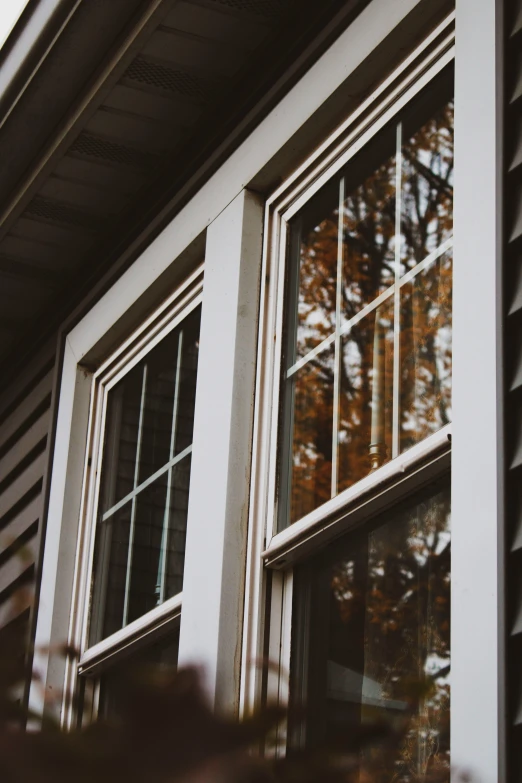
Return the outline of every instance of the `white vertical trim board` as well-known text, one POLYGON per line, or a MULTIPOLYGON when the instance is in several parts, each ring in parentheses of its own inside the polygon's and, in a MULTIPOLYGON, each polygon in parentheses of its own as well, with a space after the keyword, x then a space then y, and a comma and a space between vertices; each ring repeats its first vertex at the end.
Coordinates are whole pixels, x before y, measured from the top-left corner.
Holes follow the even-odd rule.
POLYGON ((502 712, 499 708, 499 644, 501 621, 501 574, 499 570, 499 508, 501 496, 501 433, 498 408, 502 399, 498 373, 501 296, 499 281, 499 243, 496 223, 501 200, 498 178, 500 143, 498 128, 497 58, 500 35, 497 0, 456 0, 455 184, 454 223, 453 361, 452 516, 452 643, 451 748, 453 765, 475 769, 482 783, 493 783, 504 778, 501 761, 502 712))
POLYGON ((59 697, 65 678, 65 661, 58 655, 49 655, 48 648, 64 642, 68 636, 72 598, 72 590, 81 500, 82 478, 84 469, 91 376, 80 367, 68 339, 64 347, 62 378, 62 389, 58 411, 49 505, 36 633, 35 650, 33 667, 41 681, 31 683, 29 706, 37 714, 42 714, 45 702, 49 708, 59 710, 61 702, 59 697))
POLYGON ((263 203, 256 195, 244 190, 217 218, 207 232, 204 302, 202 312, 186 547, 179 657, 179 663, 197 663, 204 666, 208 696, 218 707, 236 711, 239 697, 239 673, 244 571, 245 567, 257 334, 262 243, 263 203))

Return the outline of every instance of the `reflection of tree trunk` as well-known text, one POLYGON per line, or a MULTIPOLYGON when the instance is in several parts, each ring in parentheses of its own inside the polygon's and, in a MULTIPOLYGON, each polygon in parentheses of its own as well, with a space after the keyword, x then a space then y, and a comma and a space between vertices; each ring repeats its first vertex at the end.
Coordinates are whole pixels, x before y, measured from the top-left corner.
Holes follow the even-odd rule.
POLYGON ((386 457, 385 434, 385 340, 384 327, 381 320, 381 308, 377 307, 375 313, 375 321, 373 355, 372 396, 371 431, 369 451, 371 463, 371 470, 377 469, 384 461, 386 457))

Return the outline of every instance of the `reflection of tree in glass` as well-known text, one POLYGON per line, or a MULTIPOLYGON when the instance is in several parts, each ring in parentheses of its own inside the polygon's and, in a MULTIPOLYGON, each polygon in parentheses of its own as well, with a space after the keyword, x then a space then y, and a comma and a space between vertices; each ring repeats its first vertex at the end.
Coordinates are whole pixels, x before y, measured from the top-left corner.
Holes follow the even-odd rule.
POLYGON ((369 473, 371 468, 370 446, 378 446, 377 466, 390 459, 392 446, 391 441, 393 404, 393 297, 389 299, 354 325, 346 336, 342 338, 342 353, 340 367, 340 391, 339 466, 338 487, 340 491, 351 485, 369 473), (381 410, 382 425, 377 435, 372 425, 376 419, 372 416, 377 407, 381 410), (377 400, 377 388, 381 389, 377 400), (376 339, 376 326, 379 331, 376 339))
POLYGON ((452 354, 451 342, 452 320, 452 253, 448 252, 440 257, 401 289, 401 392, 400 396, 401 418, 401 452, 451 421, 451 376, 452 354))
POLYGON ((295 521, 311 511, 329 499, 331 495, 332 446, 333 397, 333 351, 327 349, 296 373, 294 395, 294 428, 292 474, 291 521, 295 521))
POLYGON ((330 335, 335 328, 337 266, 338 210, 334 209, 331 215, 323 220, 302 239, 300 250, 300 268, 297 340, 297 355, 303 356, 330 335))
MULTIPOLYGON (((451 421, 451 319, 452 263, 451 253, 445 253, 401 288, 401 452, 451 421)), ((450 102, 441 112, 422 127, 403 147, 403 184, 401 226, 402 236, 401 257, 406 268, 414 267, 451 236, 453 227, 453 102, 450 102)))
POLYGON ((402 163, 401 258, 404 266, 402 272, 420 262, 430 253, 434 251, 453 233, 453 180, 454 158, 454 106, 452 100, 436 116, 431 119, 402 146, 402 163))
MULTIPOLYGON (((369 535, 367 568, 365 574, 350 560, 337 563, 332 572, 331 589, 336 602, 338 619, 344 627, 344 635, 358 644, 364 627, 364 663, 361 716, 362 721, 381 716, 387 719, 401 718, 401 714, 412 701, 412 686, 417 688, 428 678, 430 685, 421 694, 412 720, 396 759, 394 780, 407 781, 424 780, 423 776, 436 770, 449 770, 449 730, 450 596, 450 569, 449 494, 442 493, 379 527, 369 535), (377 709, 364 703, 365 683, 380 687, 383 706, 377 709)), ((365 752, 365 760, 378 767, 382 748, 365 752)), ((390 770, 383 768, 377 780, 389 781, 390 770)))
POLYGON ((343 213, 343 276, 341 292, 342 298, 341 310, 344 321, 349 320, 394 282, 394 250, 396 201, 395 196, 396 162, 394 155, 362 182, 359 186, 352 190, 350 184, 349 173, 346 178, 346 186, 349 192, 344 202, 343 213))
MULTIPOLYGON (((373 381, 376 372, 384 374, 383 393, 380 403, 384 409, 384 430, 380 447, 381 463, 391 458, 391 448, 393 357, 393 300, 389 299, 386 303, 353 325, 343 343, 340 373, 339 470, 338 483, 339 490, 346 488, 368 474, 371 468, 370 455, 373 381), (380 359, 374 350, 376 324, 384 332, 380 359)), ((351 319, 394 282, 394 245, 396 201, 395 196, 396 162, 394 155, 346 196, 343 212, 343 277, 341 291, 341 310, 345 321, 351 319)))
MULTIPOLYGON (((446 253, 400 288, 400 451, 404 450, 451 420, 451 253, 446 253)), ((343 206, 341 325, 358 314, 394 283, 396 210, 399 206, 395 196, 395 156, 390 157, 370 174, 357 175, 357 171, 364 171, 364 150, 344 175, 346 195, 343 206)), ((402 148, 401 228, 400 251, 402 274, 420 262, 451 236, 453 187, 453 101, 449 103, 409 138, 402 148)), ((376 317, 384 330, 383 354, 380 367, 383 377, 384 434, 380 462, 391 459, 393 382, 393 312, 390 298, 388 312, 381 304, 378 317, 374 309, 352 327, 342 339, 340 371, 338 487, 339 491, 365 476, 371 469, 370 457, 373 379, 377 367, 374 346, 376 317)), ((324 220, 318 216, 308 223, 316 226, 301 235, 297 345, 301 356, 334 332, 337 290, 338 216, 329 194, 330 207, 324 206, 324 220)), ((301 492, 308 496, 303 506, 310 510, 328 497, 326 474, 320 479, 325 491, 312 496, 309 490, 313 468, 321 459, 324 466, 332 457, 323 442, 329 413, 333 414, 332 394, 326 392, 325 383, 334 383, 330 357, 325 364, 319 355, 307 377, 307 387, 294 418, 294 441, 307 447, 294 449, 294 458, 299 454, 293 482, 305 481, 303 487, 292 484, 293 509, 301 492), (319 440, 313 441, 313 430, 319 440)))

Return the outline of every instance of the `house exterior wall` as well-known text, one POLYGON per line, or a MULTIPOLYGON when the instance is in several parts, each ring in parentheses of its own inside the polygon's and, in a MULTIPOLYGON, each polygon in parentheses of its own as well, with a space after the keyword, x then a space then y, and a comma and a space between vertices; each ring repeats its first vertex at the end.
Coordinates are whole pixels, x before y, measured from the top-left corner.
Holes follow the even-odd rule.
MULTIPOLYGON (((29 641, 34 633, 35 611, 35 590, 38 586, 41 544, 44 530, 46 489, 48 485, 52 432, 52 412, 58 374, 56 363, 56 340, 51 340, 39 353, 20 375, 3 390, 0 401, 0 639, 14 629, 29 641)), ((26 648, 27 662, 30 665, 30 653, 26 648)))
MULTIPOLYGON (((252 627, 244 626, 242 608, 253 589, 259 562, 252 560, 247 568, 251 443, 254 424, 255 346, 258 320, 261 250, 263 196, 248 189, 304 124, 317 115, 333 93, 370 59, 373 53, 418 7, 416 0, 374 1, 225 163, 131 267, 72 330, 64 327, 63 354, 56 366, 53 344, 5 393, 0 402, 0 466, 7 471, 0 484, 0 519, 12 540, 28 541, 34 559, 17 566, 16 544, 7 544, 0 553, 0 599, 9 597, 12 585, 30 574, 36 557, 47 486, 49 503, 36 636, 38 646, 71 640, 71 618, 92 365, 109 330, 115 343, 125 335, 133 308, 161 275, 206 231, 206 265, 195 441, 200 446, 194 461, 188 529, 187 557, 179 661, 206 665, 208 694, 218 706, 236 708, 250 698, 241 670, 241 652, 252 627), (52 395, 56 400, 56 446, 50 456, 52 395), (230 520, 240 520, 238 529, 230 530, 230 520), (219 318, 220 306, 227 306, 226 318, 219 318), (213 535, 204 536, 211 518, 213 535)), ((457 0, 456 67, 456 144, 459 169, 456 190, 454 385, 455 410, 452 478, 454 526, 453 661, 452 743, 457 763, 476 765, 487 782, 506 780, 504 714, 503 436, 500 322, 502 300, 499 160, 502 154, 501 97, 503 8, 494 0, 457 0), (474 90, 478 78, 484 90, 474 90)), ((66 667, 40 651, 35 662, 48 690, 57 690, 67 681, 66 667)), ((513 517, 508 606, 515 612, 520 537, 513 517)), ((508 507, 518 508, 518 468, 516 444, 509 441, 508 507)), ((515 286, 505 336, 515 346, 521 299, 515 286)), ((508 257, 519 258, 519 213, 510 216, 508 257)), ((520 629, 515 622, 509 644, 510 677, 518 682, 517 652, 520 629)), ((507 415, 516 417, 519 383, 510 386, 507 415)), ((518 737, 518 702, 509 705, 513 741, 518 737)), ((521 25, 509 39, 508 55, 515 59, 521 25)), ((521 93, 515 84, 508 114, 516 113, 521 93)), ((515 193, 518 167, 516 155, 509 181, 515 193)), ((45 709, 36 690, 32 691, 32 707, 45 709)), ((514 353, 507 370, 516 378, 514 353)), ((512 751, 509 769, 518 763, 512 751)))

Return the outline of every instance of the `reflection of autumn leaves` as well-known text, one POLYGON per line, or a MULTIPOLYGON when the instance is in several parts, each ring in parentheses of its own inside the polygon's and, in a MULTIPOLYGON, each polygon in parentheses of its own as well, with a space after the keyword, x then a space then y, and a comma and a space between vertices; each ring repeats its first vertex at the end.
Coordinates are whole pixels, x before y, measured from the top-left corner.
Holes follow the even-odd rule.
MULTIPOLYGON (((400 289, 400 447, 402 451, 451 421, 451 305, 452 275, 451 252, 447 252, 400 289)), ((350 167, 345 174, 347 193, 343 207, 341 311, 342 323, 356 315, 394 282, 395 236, 395 156, 391 157, 358 185, 350 190, 350 167)), ((451 235, 453 222, 453 105, 452 101, 402 145, 403 175, 401 199, 401 245, 402 273, 424 259, 451 235)), ((294 419, 294 455, 292 493, 292 522, 330 498, 331 477, 331 436, 333 424, 333 362, 329 351, 324 351, 301 375, 296 387, 294 419)), ((339 362, 340 382, 338 488, 339 492, 368 474, 371 467, 369 452, 371 434, 373 354, 376 312, 371 312, 342 337, 342 355, 339 362)), ((332 203, 330 212, 301 238, 299 278, 298 352, 301 356, 332 334, 335 326, 339 214, 332 203)), ((383 404, 385 408, 383 460, 391 457, 393 382, 393 297, 378 308, 385 337, 383 404)))
POLYGON ((324 220, 308 234, 301 247, 300 258, 300 275, 297 340, 299 353, 304 355, 329 335, 335 327, 335 314, 337 267, 337 246, 338 220, 335 210, 332 215, 324 220))
POLYGON ((446 254, 429 269, 417 276, 413 283, 403 286, 401 293, 401 354, 404 358, 401 367, 401 448, 407 448, 451 421, 451 339, 452 263, 451 254, 446 254))
POLYGON ((325 356, 319 357, 297 373, 295 395, 292 500, 292 521, 304 515, 330 498, 331 488, 332 423, 333 409, 333 369, 331 365, 331 354, 327 351, 325 356))

